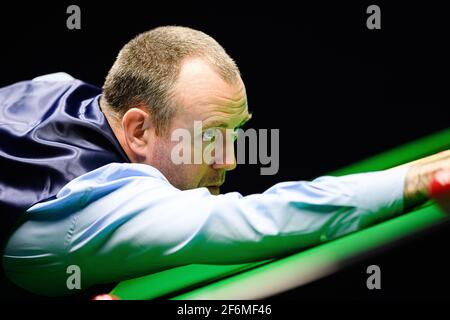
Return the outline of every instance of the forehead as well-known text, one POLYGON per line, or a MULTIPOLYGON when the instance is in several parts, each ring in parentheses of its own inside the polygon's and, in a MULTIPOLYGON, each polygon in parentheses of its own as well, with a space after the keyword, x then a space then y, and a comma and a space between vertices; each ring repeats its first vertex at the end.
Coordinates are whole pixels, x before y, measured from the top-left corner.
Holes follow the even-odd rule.
POLYGON ((226 123, 229 128, 237 125, 249 117, 245 87, 241 79, 232 84, 225 82, 215 71, 209 64, 200 59, 192 59, 185 62, 181 68, 175 89, 176 100, 178 105, 178 117, 186 121, 203 121, 205 126, 211 123, 226 123))

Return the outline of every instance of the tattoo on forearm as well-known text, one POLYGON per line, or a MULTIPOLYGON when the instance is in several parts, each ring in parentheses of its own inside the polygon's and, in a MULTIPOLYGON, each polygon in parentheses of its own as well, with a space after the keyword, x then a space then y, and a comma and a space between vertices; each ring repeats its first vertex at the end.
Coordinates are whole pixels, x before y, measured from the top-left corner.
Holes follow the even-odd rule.
POLYGON ((440 156, 436 158, 431 158, 427 161, 413 165, 411 167, 407 174, 404 189, 404 205, 405 209, 409 209, 415 206, 419 205, 428 200, 428 188, 435 173, 440 170, 446 168, 450 168, 450 156, 448 154, 440 154, 440 156))

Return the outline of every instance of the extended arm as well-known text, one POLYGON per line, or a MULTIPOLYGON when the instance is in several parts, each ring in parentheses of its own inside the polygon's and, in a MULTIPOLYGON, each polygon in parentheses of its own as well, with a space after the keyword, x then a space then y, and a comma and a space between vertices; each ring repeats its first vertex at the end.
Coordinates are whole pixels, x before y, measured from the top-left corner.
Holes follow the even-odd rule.
POLYGON ((156 169, 145 165, 131 164, 112 164, 77 178, 61 190, 57 199, 34 206, 29 213, 29 220, 20 227, 9 241, 4 258, 5 270, 14 281, 36 292, 48 294, 59 294, 68 293, 66 286, 68 265, 77 265, 81 268, 83 288, 99 283, 114 282, 182 265, 195 263, 218 264, 235 264, 261 260, 274 257, 317 244, 352 232, 401 213, 403 204, 403 189, 407 168, 338 177, 322 177, 311 182, 300 181, 279 183, 262 194, 256 194, 244 197, 237 193, 213 196, 204 188, 182 191, 172 187, 156 169))

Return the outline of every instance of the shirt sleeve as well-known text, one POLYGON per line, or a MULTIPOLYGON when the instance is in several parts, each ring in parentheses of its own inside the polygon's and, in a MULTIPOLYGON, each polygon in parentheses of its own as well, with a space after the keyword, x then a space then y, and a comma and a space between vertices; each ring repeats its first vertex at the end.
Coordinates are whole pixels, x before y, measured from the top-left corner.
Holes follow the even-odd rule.
POLYGON ((68 184, 58 194, 56 199, 35 205, 27 212, 28 218, 9 240, 3 257, 4 269, 12 281, 34 292, 53 295, 68 293, 66 283, 68 266, 75 265, 80 268, 83 289, 95 284, 114 282, 188 264, 235 264, 263 260, 292 252, 327 241, 371 225, 401 213, 403 208, 403 189, 406 169, 402 168, 338 177, 324 176, 310 182, 296 181, 279 183, 262 193, 245 196, 235 192, 214 196, 205 188, 182 191, 173 187, 157 169, 144 164, 110 164, 79 177, 68 184))

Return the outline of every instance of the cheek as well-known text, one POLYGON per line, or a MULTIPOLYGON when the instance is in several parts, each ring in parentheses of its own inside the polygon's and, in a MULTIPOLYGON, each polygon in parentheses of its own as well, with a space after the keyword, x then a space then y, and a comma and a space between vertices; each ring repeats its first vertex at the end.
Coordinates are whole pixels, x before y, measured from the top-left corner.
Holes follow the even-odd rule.
POLYGON ((173 185, 179 189, 184 190, 193 189, 198 187, 202 179, 203 172, 198 166, 188 165, 166 165, 165 169, 166 173, 166 177, 170 182, 173 185))
POLYGON ((156 161, 154 161, 155 166, 159 169, 170 182, 174 186, 182 190, 197 188, 202 185, 202 182, 206 181, 210 167, 208 164, 183 164, 177 165, 172 161, 171 156, 172 150, 175 145, 175 143, 161 141, 158 145, 158 152, 155 153, 156 161))
POLYGON ((175 175, 177 171, 175 166, 171 159, 171 146, 163 141, 157 141, 154 145, 154 149, 153 156, 150 164, 162 172, 163 174, 172 184, 176 186, 176 182, 175 175))
POLYGON ((206 175, 208 169, 208 165, 180 165, 182 166, 177 166, 180 173, 182 175, 185 182, 188 186, 190 188, 196 188, 200 186, 206 175))

